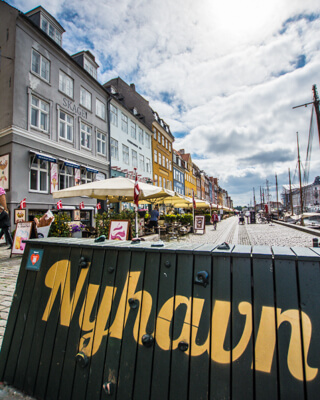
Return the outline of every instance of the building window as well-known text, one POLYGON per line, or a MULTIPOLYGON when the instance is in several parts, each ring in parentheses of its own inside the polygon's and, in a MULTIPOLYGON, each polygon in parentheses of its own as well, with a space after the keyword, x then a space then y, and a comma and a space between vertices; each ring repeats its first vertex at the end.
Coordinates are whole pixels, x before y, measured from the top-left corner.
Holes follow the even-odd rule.
POLYGON ((146 148, 149 149, 151 148, 151 139, 149 135, 148 136, 147 132, 145 132, 145 140, 146 148))
POLYGON ((59 190, 67 188, 75 185, 75 181, 74 168, 69 166, 67 166, 63 163, 62 165, 59 165, 59 190))
POLYGON ((49 103, 45 102, 42 100, 32 95, 31 98, 31 125, 46 132, 48 132, 49 126, 49 112, 50 108, 49 103))
POLYGON ((96 115, 102 119, 105 120, 106 118, 106 108, 105 104, 98 99, 96 99, 96 115))
POLYGON ((168 140, 166 138, 165 141, 166 149, 168 149, 168 140))
POLYGON ((106 135, 100 132, 97 132, 97 153, 104 155, 106 155, 106 135))
POLYGON ((131 121, 131 137, 135 139, 136 139, 136 125, 135 123, 131 121))
POLYGON ((137 152, 134 150, 132 150, 132 165, 135 169, 136 168, 138 167, 138 163, 137 152))
POLYGON ((161 135, 159 131, 158 134, 158 141, 161 145, 161 135))
POLYGON ((41 16, 41 29, 47 34, 57 43, 61 46, 62 44, 62 36, 60 32, 42 15, 41 16))
POLYGON ((154 149, 154 162, 157 163, 158 161, 158 154, 156 149, 154 149))
POLYGON ((122 148, 123 162, 128 165, 129 165, 129 149, 127 145, 126 147, 123 143, 122 148))
POLYGON ((59 137, 65 139, 69 141, 73 141, 73 125, 74 121, 73 117, 60 110, 59 115, 59 137))
POLYGON ((92 97, 92 96, 90 92, 85 89, 86 88, 81 87, 80 90, 80 104, 86 108, 91 111, 91 107, 92 101, 91 103, 92 97))
POLYGON ((80 127, 81 146, 87 149, 91 150, 91 144, 92 128, 88 125, 81 122, 80 127))
POLYGON ((166 166, 165 163, 165 157, 163 154, 162 159, 162 166, 165 167, 166 166))
POLYGON ((140 154, 139 157, 139 165, 140 171, 143 171, 144 173, 145 169, 144 160, 144 156, 140 154))
POLYGON ((128 117, 126 115, 122 114, 121 115, 121 128, 123 132, 128 133, 128 117))
POLYGON ((97 79, 97 69, 92 63, 87 60, 87 58, 84 58, 84 69, 92 76, 96 79, 97 79))
POLYGON ((173 162, 169 161, 169 169, 171 172, 172 168, 172 163, 173 162))
POLYGON ((159 176, 159 187, 162 187, 162 178, 163 177, 159 176))
POLYGON ((154 185, 157 186, 158 186, 158 177, 156 173, 154 176, 154 185))
POLYGON ((166 168, 169 169, 169 161, 166 157, 166 168))
POLYGON ((157 133, 156 128, 153 128, 153 132, 154 140, 157 140, 157 133))
POLYGON ((32 72, 48 82, 49 82, 50 78, 50 64, 49 60, 48 60, 39 53, 33 49, 32 50, 32 67, 31 65, 32 72))
POLYGON ((147 173, 151 173, 151 163, 149 158, 146 158, 146 171, 147 173))
POLYGON ((163 135, 162 138, 162 146, 165 147, 165 140, 163 135))
POLYGON ((94 180, 93 177, 94 176, 93 172, 89 171, 88 172, 86 168, 81 168, 81 184, 89 183, 93 181, 94 180))
POLYGON ((31 158, 30 175, 30 186, 29 186, 31 191, 34 191, 46 193, 48 192, 48 186, 49 172, 48 174, 49 166, 49 162, 47 161, 36 158, 36 156, 32 156, 31 158))
POLYGON ((73 98, 73 79, 60 70, 59 73, 59 90, 64 93, 71 98, 73 98))
POLYGON ((110 105, 110 119, 111 123, 115 126, 118 126, 118 109, 114 106, 111 104, 110 105))
POLYGON ((144 135, 143 131, 139 126, 139 141, 143 146, 144 142, 144 135))
POLYGON ((112 138, 110 139, 111 145, 111 157, 116 160, 120 159, 119 158, 118 147, 118 141, 112 138))
POLYGON ((158 152, 158 162, 161 167, 161 154, 162 153, 158 152))
POLYGON ((171 143, 169 141, 169 150, 171 153, 171 143))

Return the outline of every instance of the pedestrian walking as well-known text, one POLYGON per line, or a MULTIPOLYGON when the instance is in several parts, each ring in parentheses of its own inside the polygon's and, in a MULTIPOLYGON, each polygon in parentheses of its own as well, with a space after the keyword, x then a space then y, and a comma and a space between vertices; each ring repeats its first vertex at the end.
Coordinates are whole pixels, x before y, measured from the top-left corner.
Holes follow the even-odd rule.
POLYGON ((7 244, 9 245, 8 249, 11 249, 13 244, 13 242, 9 229, 11 225, 9 216, 2 205, 0 205, 0 228, 3 235, 4 233, 6 240, 7 244))
POLYGON ((217 226, 217 224, 219 221, 219 217, 216 211, 214 211, 213 215, 212 213, 211 221, 213 225, 214 230, 216 230, 217 226))
POLYGON ((158 205, 156 205, 154 209, 151 212, 151 217, 149 223, 149 227, 150 229, 154 227, 157 228, 158 226, 158 221, 160 216, 158 208, 158 205))

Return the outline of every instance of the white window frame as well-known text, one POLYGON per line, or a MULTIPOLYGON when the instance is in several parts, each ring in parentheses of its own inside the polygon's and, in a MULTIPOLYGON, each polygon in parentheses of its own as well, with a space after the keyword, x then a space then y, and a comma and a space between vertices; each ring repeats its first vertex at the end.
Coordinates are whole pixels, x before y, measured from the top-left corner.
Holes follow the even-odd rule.
POLYGON ((162 155, 162 166, 165 167, 166 167, 165 162, 165 157, 166 156, 162 155))
POLYGON ((137 151, 136 151, 132 149, 132 167, 137 168, 138 168, 138 155, 137 151))
POLYGON ((91 111, 92 109, 92 94, 86 89, 82 86, 80 88, 80 104, 87 109, 91 111))
POLYGON ((60 91, 65 94, 69 97, 73 99, 74 97, 74 80, 68 75, 61 70, 59 70, 59 91, 60 91))
POLYGON ((140 171, 144 171, 143 172, 145 171, 145 167, 144 156, 145 155, 139 154, 139 167, 140 171))
POLYGON ((102 133, 104 132, 97 131, 96 136, 97 145, 96 143, 97 149, 97 153, 102 155, 106 155, 106 149, 107 143, 106 134, 102 133))
POLYGON ((87 150, 91 150, 92 148, 92 127, 89 125, 81 121, 80 122, 80 141, 81 147, 87 149, 87 150))
POLYGON ((96 66, 92 63, 85 57, 84 58, 84 69, 92 76, 96 79, 97 79, 97 70, 96 66))
POLYGON ((158 153, 158 162, 159 166, 161 166, 161 162, 162 158, 160 151, 158 153))
POLYGON ((159 131, 158 134, 158 141, 161 145, 161 135, 159 131))
POLYGON ((145 164, 146 168, 146 172, 149 173, 151 173, 151 160, 148 158, 146 158, 146 162, 145 164))
POLYGON ((154 162, 157 163, 158 163, 158 153, 156 149, 154 149, 154 162))
POLYGON ((145 140, 146 148, 149 149, 151 148, 151 140, 150 136, 146 131, 145 133, 145 140))
POLYGON ((140 127, 138 127, 139 137, 139 141, 143 146, 144 144, 144 133, 142 128, 140 127))
POLYGON ((89 183, 94 181, 94 173, 91 171, 87 171, 87 169, 83 167, 82 166, 80 173, 80 178, 81 184, 89 183))
POLYGON ((162 187, 162 178, 159 174, 159 187, 162 187))
POLYGON ((133 121, 129 121, 131 122, 130 126, 131 124, 131 137, 136 140, 137 139, 136 130, 136 125, 133 121))
POLYGON ((118 141, 112 138, 110 138, 111 154, 111 158, 116 159, 114 160, 119 160, 119 156, 118 141))
POLYGON ((154 140, 157 140, 157 133, 156 128, 153 128, 153 136, 154 140))
POLYGON ((124 114, 122 112, 121 117, 121 130, 126 133, 128 134, 128 117, 124 114))
POLYGON ((163 135, 162 138, 162 146, 165 147, 165 139, 163 135))
POLYGON ((34 49, 32 49, 31 62, 31 71, 40 78, 49 83, 50 81, 50 61, 46 58, 40 53, 34 49), (34 62, 34 56, 35 56, 39 57, 37 63, 34 62))
POLYGON ((56 29, 41 13, 41 23, 40 25, 41 29, 57 43, 61 46, 62 44, 62 36, 61 32, 56 29), (51 33, 50 31, 50 27, 52 31, 51 33), (53 31, 53 35, 52 33, 53 31))
POLYGON ((59 190, 65 189, 66 188, 71 187, 75 185, 75 175, 74 168, 66 165, 63 163, 59 165, 59 190), (63 180, 63 185, 61 185, 61 181, 63 180))
POLYGON ((96 116, 97 116, 103 120, 105 121, 106 117, 106 105, 101 101, 97 98, 96 99, 96 116))
POLYGON ((171 143, 169 141, 169 152, 171 152, 171 143))
POLYGON ((118 111, 117 107, 116 107, 112 104, 110 104, 110 121, 113 125, 117 127, 118 125, 118 111))
POLYGON ((60 109, 59 110, 58 116, 59 122, 58 120, 59 126, 59 138, 65 140, 69 142, 73 142, 74 121, 74 117, 60 109), (68 136, 67 131, 68 133, 68 128, 71 128, 71 138, 68 138, 68 136), (63 124, 64 128, 65 135, 62 135, 62 130, 61 128, 63 124), (61 116, 61 114, 65 114, 64 115, 66 119, 62 119, 61 116))
POLYGON ((156 174, 154 174, 154 185, 157 186, 158 186, 158 175, 156 174))
POLYGON ((129 147, 123 144, 122 145, 122 155, 123 163, 127 165, 129 165, 129 147))
POLYGON ((47 133, 49 132, 50 114, 50 104, 47 102, 32 94, 31 93, 30 115, 30 124, 32 127, 40 130, 47 133), (41 121, 42 123, 42 117, 44 117, 46 122, 46 126, 42 126, 41 121), (33 116, 35 111, 36 113, 36 121, 34 125, 33 121, 33 116), (39 104, 33 104, 33 103, 34 98, 38 103, 39 104))
POLYGON ((30 160, 29 181, 29 191, 31 192, 48 193, 49 187, 49 162, 45 160, 38 159, 35 155, 31 156, 30 155, 30 160), (32 190, 31 185, 31 175, 32 171, 36 171, 37 181, 37 188, 32 190), (46 188, 43 190, 41 190, 41 174, 45 174, 45 178, 44 182, 46 182, 46 188), (35 160, 37 161, 36 166, 34 165, 35 160), (42 166, 44 162, 45 167, 42 167, 42 166))

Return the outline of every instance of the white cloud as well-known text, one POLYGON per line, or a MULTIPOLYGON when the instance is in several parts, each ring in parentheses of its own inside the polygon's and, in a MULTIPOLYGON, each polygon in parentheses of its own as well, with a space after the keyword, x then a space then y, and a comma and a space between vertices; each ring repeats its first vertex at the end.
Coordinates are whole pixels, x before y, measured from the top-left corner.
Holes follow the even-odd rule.
MULTIPOLYGON (((100 79, 102 83, 119 75, 129 83, 134 82, 139 93, 149 100, 151 105, 170 126, 172 133, 177 135, 175 149, 183 148, 193 154, 194 161, 210 175, 218 177, 222 187, 228 190, 235 203, 249 202, 253 187, 265 186, 265 179, 274 180, 275 173, 279 173, 279 186, 287 182, 287 169, 295 170, 296 160, 296 131, 300 133, 302 154, 306 151, 311 109, 300 108, 293 110, 293 106, 312 101, 312 84, 319 84, 320 56, 320 3, 315 0, 270 0, 266 2, 251 0, 217 2, 210 0, 175 0, 108 0, 74 1, 44 0, 42 6, 54 15, 65 28, 64 45, 69 54, 88 48, 93 52, 100 67, 100 79)), ((26 12, 39 4, 33 0, 18 0, 9 3, 26 12)), ((319 173, 319 157, 315 156, 310 168, 310 180, 319 173)), ((314 154, 319 151, 318 143, 314 148, 314 154)))

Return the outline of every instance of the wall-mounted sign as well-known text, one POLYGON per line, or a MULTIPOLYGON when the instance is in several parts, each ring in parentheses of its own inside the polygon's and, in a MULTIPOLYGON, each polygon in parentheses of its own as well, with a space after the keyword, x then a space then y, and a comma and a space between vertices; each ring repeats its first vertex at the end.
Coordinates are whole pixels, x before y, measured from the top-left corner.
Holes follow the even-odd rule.
POLYGON ((30 249, 29 252, 26 265, 26 269, 28 270, 39 271, 41 266, 42 259, 44 250, 42 249, 30 249))

